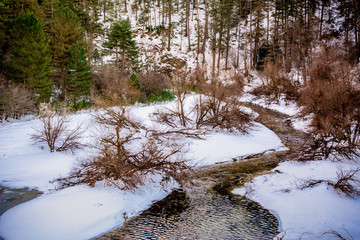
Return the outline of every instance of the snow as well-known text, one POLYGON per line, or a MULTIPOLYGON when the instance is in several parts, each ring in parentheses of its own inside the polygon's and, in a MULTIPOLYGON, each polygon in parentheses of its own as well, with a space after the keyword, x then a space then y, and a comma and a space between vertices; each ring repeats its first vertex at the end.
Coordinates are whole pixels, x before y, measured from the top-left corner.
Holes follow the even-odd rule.
POLYGON ((315 187, 302 190, 298 187, 306 180, 319 180, 324 179, 336 181, 337 173, 341 168, 344 171, 357 168, 360 164, 356 162, 334 162, 326 160, 301 163, 297 162, 283 162, 269 174, 257 177, 251 182, 246 184, 241 188, 234 189, 233 193, 245 196, 261 204, 264 208, 268 209, 279 218, 281 225, 281 229, 285 234, 285 239, 299 239, 303 233, 304 235, 303 239, 313 239, 314 236, 320 237, 324 233, 333 230, 337 231, 345 237, 348 237, 346 232, 349 232, 353 239, 360 239, 360 233, 360 197, 354 199, 338 194, 330 187, 327 184, 323 183, 315 187))
POLYGON ((197 165, 210 165, 219 162, 224 162, 224 160, 257 153, 271 149, 278 150, 282 150, 283 146, 280 140, 273 132, 261 124, 257 123, 249 134, 243 136, 224 133, 214 133, 208 136, 206 141, 198 140, 194 140, 190 151, 192 157, 197 165))
MULTIPOLYGON (((133 192, 125 192, 113 187, 106 186, 102 181, 93 188, 81 185, 60 190, 54 192, 54 187, 49 181, 68 174, 73 166, 80 160, 97 152, 89 147, 82 150, 76 150, 73 155, 71 152, 50 153, 46 145, 34 145, 30 136, 40 125, 40 121, 35 117, 30 119, 20 120, 0 124, 0 185, 13 188, 20 188, 24 187, 35 188, 45 193, 41 196, 12 208, 0 216, 0 235, 6 239, 87 239, 95 237, 122 225, 124 221, 124 214, 128 217, 136 216, 150 206, 152 202, 164 198, 172 188, 179 187, 174 183, 170 183, 164 190, 160 185, 161 176, 154 176, 154 182, 150 182, 133 192)), ((191 160, 188 164, 199 166, 228 161, 232 158, 254 153, 259 153, 269 149, 279 149, 283 147, 279 138, 271 131, 259 123, 255 123, 247 135, 213 132, 205 136, 205 140, 191 139, 183 139, 189 150, 186 156, 191 160)), ((91 143, 96 135, 98 127, 94 121, 95 111, 82 111, 69 117, 69 126, 74 127, 81 123, 82 128, 86 130, 82 143, 91 143)), ((175 107, 174 101, 166 103, 131 107, 130 114, 144 125, 162 128, 152 120, 151 114, 158 109, 175 107)), ((197 97, 193 95, 187 99, 187 109, 191 109, 191 103, 197 97)))

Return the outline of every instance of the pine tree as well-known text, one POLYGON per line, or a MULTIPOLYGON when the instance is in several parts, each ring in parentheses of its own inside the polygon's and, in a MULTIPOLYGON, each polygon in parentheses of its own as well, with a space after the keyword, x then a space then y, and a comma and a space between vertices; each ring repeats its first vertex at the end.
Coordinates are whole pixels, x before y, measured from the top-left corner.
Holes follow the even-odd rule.
POLYGON ((130 70, 136 71, 138 68, 138 47, 136 46, 136 42, 133 38, 133 34, 131 28, 130 22, 127 20, 122 20, 121 22, 117 21, 112 24, 109 32, 107 35, 107 39, 104 43, 103 47, 112 52, 116 54, 115 65, 124 71, 132 71, 130 70))
POLYGON ((52 23, 52 19, 54 18, 54 13, 59 6, 60 4, 59 0, 43 0, 41 5, 44 15, 44 19, 43 23, 45 34, 46 32, 49 36, 50 34, 51 27, 52 23))
POLYGON ((52 74, 53 79, 58 87, 61 91, 60 100, 63 100, 65 97, 65 92, 67 88, 68 74, 68 63, 70 56, 70 49, 78 43, 80 44, 83 42, 84 30, 81 25, 77 16, 70 8, 61 6, 54 12, 54 16, 51 27, 51 39, 50 43, 51 51, 53 58, 51 65, 55 68, 52 74))
POLYGON ((14 25, 10 33, 10 40, 9 44, 10 52, 10 57, 9 68, 7 74, 10 79, 17 83, 21 83, 30 87, 38 95, 37 97, 39 102, 46 100, 48 100, 51 94, 52 81, 47 76, 52 69, 48 66, 51 60, 51 56, 48 50, 48 44, 40 23, 33 13, 21 13, 14 22, 14 25))
POLYGON ((22 12, 30 12, 35 14, 38 19, 42 17, 42 12, 38 5, 37 0, 0 0, 0 72, 4 72, 5 68, 5 64, 4 64, 6 56, 8 52, 9 42, 10 30, 12 29, 14 21, 18 15, 22 12))
POLYGON ((90 89, 91 81, 93 76, 92 75, 91 68, 87 60, 86 55, 86 51, 85 47, 79 44, 77 44, 71 48, 70 53, 70 58, 68 67, 69 71, 69 78, 66 91, 72 100, 75 101, 80 97, 88 94, 90 89))

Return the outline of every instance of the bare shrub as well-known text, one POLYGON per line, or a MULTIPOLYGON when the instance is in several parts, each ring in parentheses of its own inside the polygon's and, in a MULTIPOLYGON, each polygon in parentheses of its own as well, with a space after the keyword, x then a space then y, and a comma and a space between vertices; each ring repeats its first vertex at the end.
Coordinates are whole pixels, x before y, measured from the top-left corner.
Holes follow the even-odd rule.
POLYGON ((206 70, 198 67, 191 73, 189 81, 190 85, 196 88, 197 89, 201 89, 201 86, 205 85, 208 80, 207 75, 207 74, 206 70))
POLYGON ((70 150, 73 152, 74 150, 82 148, 84 146, 79 141, 83 132, 81 129, 81 124, 72 129, 70 129, 68 125, 69 121, 67 112, 63 111, 60 113, 56 113, 52 108, 46 105, 40 108, 40 118, 42 125, 40 129, 35 129, 35 133, 31 135, 32 139, 37 143, 46 143, 48 146, 51 152, 58 152, 70 150))
POLYGON ((161 94, 164 90, 169 89, 170 85, 168 78, 164 75, 159 73, 150 73, 146 74, 143 74, 138 76, 141 86, 140 90, 147 96, 151 94, 161 95, 161 94))
POLYGON ((190 91, 190 86, 184 81, 187 75, 187 71, 176 74, 173 80, 174 92, 177 98, 175 109, 167 109, 155 113, 157 121, 165 124, 173 128, 192 128, 199 129, 203 127, 224 130, 232 132, 235 131, 243 133, 246 133, 248 128, 251 126, 251 116, 242 111, 239 105, 236 97, 232 97, 229 90, 221 83, 216 79, 212 80, 211 84, 203 83, 200 87, 202 93, 195 97, 194 107, 189 110, 185 110, 185 100, 187 95, 190 91))
POLYGON ((3 118, 6 120, 9 118, 13 118, 17 119, 24 115, 36 112, 36 105, 33 96, 32 92, 28 89, 19 85, 10 84, 8 85, 4 85, 0 87, 0 101, 1 105, 0 110, 0 122, 3 118))
POLYGON ((131 103, 137 101, 141 99, 141 95, 140 90, 132 86, 131 82, 129 81, 130 75, 119 70, 107 66, 103 66, 103 67, 99 69, 96 83, 95 84, 96 88, 93 92, 93 99, 92 99, 96 106, 101 107, 107 107, 127 103, 131 103))
POLYGON ((298 100, 298 92, 296 87, 287 76, 284 71, 278 63, 267 62, 261 74, 264 80, 264 84, 253 90, 253 94, 257 96, 263 95, 267 96, 271 98, 271 100, 278 101, 283 93, 287 99, 292 100, 298 100))
POLYGON ((360 172, 360 168, 356 168, 358 169, 352 169, 348 171, 344 171, 343 169, 339 169, 337 173, 337 179, 336 181, 328 180, 308 180, 301 184, 300 188, 303 189, 308 188, 312 188, 322 183, 325 183, 332 187, 338 194, 344 194, 348 197, 353 198, 360 196, 360 181, 356 175, 360 172))
POLYGON ((243 112, 240 107, 238 103, 237 98, 232 98, 230 92, 220 81, 216 79, 212 79, 211 85, 210 83, 202 87, 204 94, 200 95, 195 105, 194 109, 196 114, 196 127, 206 126, 214 128, 218 128, 224 130, 231 131, 229 132, 237 131, 242 133, 246 133, 251 124, 251 116, 243 112))
POLYGON ((316 138, 316 144, 326 157, 333 153, 338 153, 349 158, 359 149, 360 127, 360 90, 355 84, 357 79, 350 74, 352 67, 335 55, 329 54, 329 50, 320 53, 315 59, 313 66, 310 70, 310 80, 305 85, 304 89, 301 94, 300 103, 303 106, 302 111, 302 115, 313 115, 311 124, 313 133, 316 138))
POLYGON ((185 70, 183 69, 179 69, 172 78, 171 81, 172 86, 174 93, 176 97, 176 109, 174 110, 170 110, 178 119, 181 125, 181 126, 186 127, 190 122, 189 114, 191 113, 185 113, 185 100, 187 96, 191 91, 191 85, 188 84, 187 80, 189 73, 185 70))
POLYGON ((62 188, 83 183, 92 186, 98 181, 103 180, 108 184, 123 190, 132 190, 143 184, 154 174, 162 174, 164 182, 173 179, 178 182, 182 183, 185 178, 185 170, 189 169, 182 157, 182 145, 175 141, 173 137, 169 138, 165 141, 159 137, 153 137, 152 134, 144 136, 139 133, 146 130, 141 124, 129 118, 124 108, 119 110, 106 109, 104 113, 96 116, 97 122, 102 125, 108 130, 106 134, 98 139, 97 144, 99 151, 99 155, 84 162, 79 166, 73 170, 69 177, 58 179, 62 188))

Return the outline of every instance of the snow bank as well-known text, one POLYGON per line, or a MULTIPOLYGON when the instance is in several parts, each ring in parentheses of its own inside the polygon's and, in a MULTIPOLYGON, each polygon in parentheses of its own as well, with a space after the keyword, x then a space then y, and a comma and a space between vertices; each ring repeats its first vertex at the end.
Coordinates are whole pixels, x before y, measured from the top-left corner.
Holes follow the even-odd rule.
POLYGON ((11 209, 4 213, 0 218, 0 230, 1 236, 7 239, 61 240, 88 239, 92 238, 123 224, 126 217, 131 217, 138 214, 149 207, 153 201, 159 200, 165 197, 167 193, 154 183, 145 185, 133 193, 121 191, 112 187, 105 187, 100 184, 93 188, 86 186, 77 186, 69 188, 49 194, 43 195, 31 201, 26 202, 11 209))
POLYGON ((243 188, 234 189, 232 193, 243 195, 261 204, 264 208, 268 209, 278 216, 282 227, 282 231, 286 232, 285 239, 299 239, 302 234, 304 234, 303 239, 312 239, 313 236, 319 237, 324 233, 334 229, 348 238, 346 231, 348 231, 354 239, 360 239, 360 198, 352 199, 339 195, 330 187, 326 184, 321 184, 314 188, 301 190, 297 187, 304 180, 317 179, 322 179, 335 180, 340 167, 344 170, 355 169, 360 166, 358 163, 350 162, 341 163, 328 161, 315 161, 305 163, 291 162, 284 162, 274 169, 272 174, 260 176, 256 178, 250 183, 245 184, 243 188))

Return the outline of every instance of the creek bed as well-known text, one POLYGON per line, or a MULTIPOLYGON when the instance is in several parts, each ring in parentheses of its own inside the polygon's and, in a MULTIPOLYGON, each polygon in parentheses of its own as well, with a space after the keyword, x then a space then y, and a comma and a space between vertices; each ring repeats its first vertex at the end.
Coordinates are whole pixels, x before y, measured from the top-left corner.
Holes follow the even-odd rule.
POLYGON ((222 194, 208 188, 197 187, 185 193, 180 190, 175 190, 164 199, 155 203, 147 210, 140 215, 127 221, 123 226, 98 238, 98 240, 121 239, 271 239, 278 234, 279 223, 276 217, 267 210, 262 208, 259 204, 244 197, 235 197, 228 194, 222 194))

